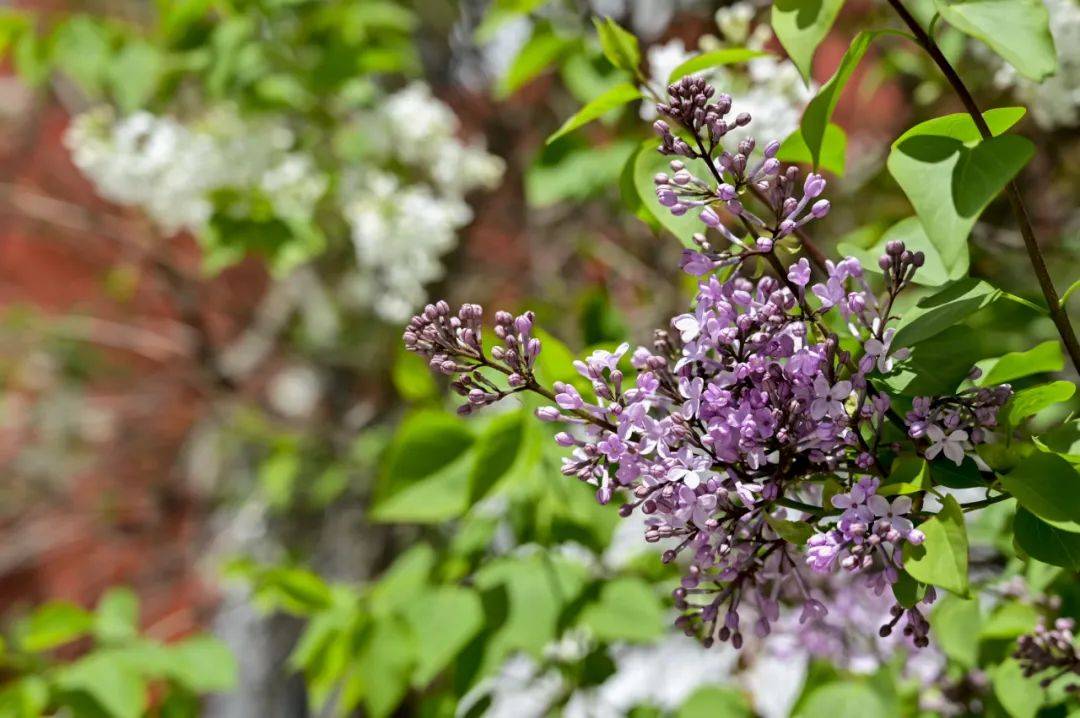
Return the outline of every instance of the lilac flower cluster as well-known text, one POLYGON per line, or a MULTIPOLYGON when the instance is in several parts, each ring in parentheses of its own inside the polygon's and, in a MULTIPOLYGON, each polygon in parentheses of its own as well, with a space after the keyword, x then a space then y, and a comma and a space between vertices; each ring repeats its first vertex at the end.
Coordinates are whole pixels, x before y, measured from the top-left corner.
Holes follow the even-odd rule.
MULTIPOLYGON (((528 389, 554 402, 536 412, 541 419, 570 424, 555 440, 570 451, 562 471, 594 486, 601 504, 623 494, 622 516, 639 511, 645 516, 647 542, 663 543, 665 563, 681 557, 687 567, 674 596, 680 627, 709 645, 718 640, 742 646, 744 628, 764 638, 780 616, 780 603, 802 605, 801 623, 820 619, 828 610, 812 588, 811 577, 839 570, 859 574, 878 596, 900 578, 902 544, 923 542, 912 498, 878 495, 894 443, 884 430, 913 439, 910 450, 932 458, 940 453, 959 463, 968 446, 992 438, 986 430, 1010 390, 1006 387, 917 400, 906 422, 870 379, 892 373, 908 352, 893 347, 892 306, 923 262, 922 255, 892 241, 878 263, 886 275, 884 293, 876 295, 857 259, 820 263, 818 281, 806 258, 784 267, 775 251, 778 243, 828 211, 824 178, 810 174, 796 200, 797 169, 781 169, 771 142, 753 163, 754 139, 743 140, 734 156, 721 148, 732 100, 693 77, 669 87, 672 102, 658 106, 694 144, 660 120, 661 152, 704 162, 716 184, 692 176, 680 159, 673 163, 674 177, 657 176, 658 200, 677 214, 699 205, 703 222, 730 242, 730 249, 716 253, 703 234, 696 238, 700 251, 685 253, 683 268, 701 277, 693 310, 672 318, 670 330, 656 331, 651 347, 597 352, 574 365, 582 381, 540 387, 532 370, 541 344, 531 335, 533 316, 497 313, 495 332, 501 344, 484 353, 478 306, 467 305, 454 317, 445 303, 429 306, 408 325, 405 346, 426 357, 434 370, 454 377, 453 388, 468 399, 466 412, 528 389), (723 280, 713 271, 760 257, 773 272, 753 281, 736 270, 723 280), (841 491, 823 505, 821 483, 830 477, 841 491), (763 220, 742 203, 752 197, 771 217, 763 220), (830 326, 845 326, 852 337, 843 347, 830 326), (729 230, 715 209, 725 209, 741 226, 729 230), (492 382, 493 371, 506 375, 505 390, 492 382), (814 528, 807 542, 797 539, 807 525, 814 528)), ((919 608, 895 605, 879 634, 886 637, 906 615, 903 634, 919 647, 927 644, 928 623, 919 608)), ((738 115, 733 123, 745 127, 750 116, 738 115)))
MULTIPOLYGON (((1045 688, 1058 680, 1067 676, 1080 676, 1080 655, 1075 647, 1074 620, 1067 618, 1060 618, 1055 621, 1053 629, 1049 629, 1042 623, 1038 624, 1033 633, 1021 636, 1014 656, 1019 662, 1026 677, 1050 671, 1040 681, 1040 685, 1045 688)), ((1080 691, 1080 682, 1067 684, 1066 690, 1070 692, 1080 691)))
POLYGON ((930 460, 941 454, 958 465, 962 462, 968 446, 987 442, 990 437, 990 429, 996 426, 998 413, 1014 392, 1008 384, 991 387, 974 389, 956 395, 937 397, 916 397, 913 401, 913 406, 906 416, 909 436, 916 439, 925 438, 929 443, 924 455, 930 460))

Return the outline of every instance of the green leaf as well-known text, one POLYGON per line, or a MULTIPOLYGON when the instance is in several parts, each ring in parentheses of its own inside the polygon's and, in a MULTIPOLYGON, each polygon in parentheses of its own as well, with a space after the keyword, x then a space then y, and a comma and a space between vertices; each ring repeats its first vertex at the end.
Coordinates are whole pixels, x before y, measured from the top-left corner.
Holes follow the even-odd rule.
MULTIPOLYGON (((655 192, 654 176, 660 172, 670 172, 669 165, 671 158, 660 155, 656 150, 656 140, 646 140, 635 158, 634 173, 634 184, 643 205, 662 226, 673 234, 688 248, 696 248, 691 239, 694 233, 704 232, 705 226, 698 217, 699 213, 692 210, 680 217, 672 214, 667 208, 660 205, 655 192)), ((683 159, 688 169, 699 176, 708 176, 708 171, 699 160, 683 159)))
POLYGON ((1049 26, 1049 15, 1042 0, 934 0, 942 19, 962 32, 983 42, 1029 79, 1039 83, 1057 70, 1057 55, 1049 26))
POLYGON ((426 592, 436 560, 435 553, 431 546, 420 543, 400 555, 372 587, 369 596, 372 613, 378 616, 387 615, 404 605, 413 597, 426 592))
POLYGON ((546 143, 549 144, 584 125, 598 119, 612 110, 642 97, 637 87, 629 83, 622 83, 611 88, 598 97, 591 101, 575 114, 566 120, 558 130, 546 139, 546 143))
POLYGON ((508 97, 537 77, 563 57, 567 51, 577 41, 556 34, 546 25, 538 25, 528 42, 522 47, 497 85, 495 94, 499 99, 508 97))
POLYGON ((794 714, 794 718, 865 718, 869 716, 882 716, 889 715, 881 696, 867 684, 849 681, 837 681, 815 688, 810 692, 794 714))
POLYGON ((484 625, 484 615, 480 599, 474 591, 453 586, 441 586, 422 594, 422 600, 408 600, 403 605, 403 614, 413 633, 420 641, 423 649, 418 652, 417 663, 412 678, 413 687, 422 688, 432 681, 439 672, 443 670, 484 625))
POLYGON ((843 129, 830 122, 826 127, 817 162, 813 156, 800 130, 796 130, 784 140, 776 156, 781 162, 816 165, 839 176, 843 176, 846 166, 846 155, 847 137, 843 129))
POLYGON ((908 494, 929 489, 929 466, 924 458, 913 455, 903 455, 896 458, 890 468, 890 474, 888 480, 876 492, 882 495, 908 494))
POLYGON ((438 393, 438 388, 427 362, 417 354, 407 351, 401 348, 396 356, 392 369, 391 376, 393 384, 399 395, 408 402, 421 402, 435 397, 438 393))
POLYGON ((112 53, 112 35, 104 25, 87 16, 77 15, 65 21, 56 32, 54 57, 57 67, 73 79, 85 93, 92 97, 100 97, 110 64, 112 53))
POLYGON ((668 84, 674 83, 686 76, 716 67, 745 62, 754 58, 769 55, 767 52, 745 48, 723 48, 699 54, 680 64, 672 71, 667 79, 668 84))
POLYGON ((171 679, 193 692, 199 694, 228 691, 235 687, 237 679, 237 668, 235 659, 226 645, 218 639, 207 635, 190 637, 165 647, 167 661, 164 666, 166 673, 171 679))
POLYGON ((987 484, 983 478, 977 464, 971 457, 965 457, 962 463, 958 466, 950 460, 940 457, 929 463, 931 481, 933 485, 939 485, 954 489, 971 488, 984 488, 987 484))
POLYGON ((994 694, 1012 718, 1034 718, 1044 701, 1043 691, 1036 679, 1025 677, 1019 664, 1014 658, 1008 658, 991 672, 991 678, 994 694))
POLYGON ((766 512, 764 515, 764 519, 777 535, 790 543, 797 545, 805 544, 808 539, 813 535, 814 531, 813 526, 807 522, 793 521, 778 518, 766 512))
POLYGON ((934 336, 994 302, 1002 296, 1002 292, 983 281, 970 278, 950 283, 934 294, 920 300, 917 305, 906 312, 899 323, 893 343, 894 347, 910 346, 934 336))
POLYGON ((1015 425, 1024 419, 1034 415, 1046 408, 1055 404, 1066 401, 1072 397, 1075 392, 1076 387, 1071 381, 1059 380, 1050 383, 1032 387, 1016 392, 1008 404, 1007 412, 1009 424, 1015 425))
POLYGON ((138 636, 139 607, 138 599, 129 588, 110 588, 98 602, 95 613, 94 632, 96 638, 103 642, 121 642, 138 636))
POLYGON ((1005 602, 994 611, 982 626, 978 634, 980 639, 1013 639, 1023 634, 1032 631, 1039 620, 1040 616, 1039 611, 1033 606, 1016 602, 1005 602))
POLYGON ((901 363, 899 371, 884 380, 891 391, 908 396, 940 395, 953 393, 968 375, 973 365, 985 355, 986 350, 978 339, 978 334, 974 329, 962 324, 949 327, 943 331, 910 346, 911 355, 901 363))
POLYGON ((1042 343, 1027 351, 1009 353, 999 358, 986 370, 978 383, 982 386, 991 386, 1012 381, 1016 379, 1040 373, 1061 371, 1064 366, 1064 358, 1058 340, 1051 340, 1042 343))
POLYGON ((94 700, 106 714, 114 718, 140 718, 147 703, 147 693, 144 679, 135 668, 115 659, 108 651, 100 651, 59 669, 55 675, 55 681, 60 690, 84 693, 94 700))
POLYGON ((1042 562, 1076 571, 1080 570, 1080 533, 1064 530, 1053 526, 1041 520, 1023 507, 1018 507, 1013 526, 1015 544, 1027 555, 1042 562))
POLYGON ((121 110, 128 113, 141 108, 146 104, 156 91, 164 64, 160 49, 149 43, 139 39, 126 44, 110 65, 109 76, 111 90, 121 110))
POLYGON ((978 601, 974 599, 966 600, 948 594, 934 606, 932 618, 936 643, 948 657, 969 669, 977 666, 978 656, 978 641, 973 639, 980 633, 981 618, 978 601))
POLYGON ((44 715, 49 702, 49 687, 46 681, 37 675, 28 675, 5 684, 0 689, 0 715, 10 718, 40 718, 44 715))
POLYGON ((1059 454, 1067 460, 1073 463, 1080 463, 1080 419, 1075 419, 1059 425, 1038 437, 1038 441, 1050 450, 1059 454))
POLYGON ((748 700, 744 694, 733 688, 709 685, 699 688, 686 700, 675 715, 675 718, 749 718, 754 715, 748 700))
POLYGON ((825 38, 833 24, 843 4, 843 0, 776 0, 773 4, 771 14, 771 23, 774 32, 805 80, 809 81, 813 67, 813 57, 818 46, 825 38))
POLYGON ((904 544, 903 553, 905 571, 918 581, 938 586, 963 597, 968 596, 968 543, 962 510, 954 497, 948 494, 942 502, 942 507, 936 515, 919 525, 926 538, 923 544, 917 546, 909 544, 904 544))
POLYGON ((271 507, 279 510, 287 507, 291 500, 301 466, 301 454, 293 444, 286 444, 279 447, 260 465, 258 473, 258 480, 267 502, 271 507))
POLYGON ((469 503, 475 503, 487 495, 495 485, 514 465, 525 440, 525 416, 523 411, 515 411, 496 417, 487 429, 480 437, 476 445, 475 458, 470 477, 469 503))
POLYGON ((637 38, 609 17, 602 19, 597 18, 593 19, 605 57, 617 68, 630 72, 636 76, 641 59, 641 55, 637 38))
POLYGON ((374 718, 384 718, 392 713, 407 693, 410 676, 419 654, 419 646, 416 638, 403 620, 389 617, 373 624, 356 661, 356 666, 363 681, 363 699, 368 714, 374 718))
POLYGON ((563 143, 546 148, 532 163, 525 174, 525 192, 527 203, 530 207, 543 208, 565 201, 579 202, 609 192, 612 185, 618 183, 630 157, 636 150, 639 143, 635 140, 620 140, 601 146, 573 147, 563 152, 563 143))
MULTIPOLYGON (((808 104, 803 114, 800 124, 801 134, 809 150, 815 168, 819 165, 828 127, 833 113, 845 86, 871 43, 879 33, 863 31, 856 36, 845 53, 835 73, 821 88, 818 93, 808 104)), ((823 4, 823 0, 797 0, 798 5, 823 4)), ((787 0, 781 0, 773 5, 774 27, 777 9, 787 0)), ((809 57, 808 66, 803 72, 804 76, 809 77, 809 57)), ((838 10, 842 0, 835 3, 838 10)), ((799 60, 793 56, 798 65, 799 60)))
POLYGON ((1056 454, 1037 451, 1022 461, 1008 473, 1001 477, 1001 483, 1018 501, 1025 508, 1043 519, 1051 521, 1070 521, 1080 523, 1080 472, 1072 464, 1056 454))
POLYGON ((965 242, 980 214, 1029 160, 1035 151, 1030 140, 1014 135, 998 136, 1023 116, 1023 108, 999 108, 983 114, 995 138, 982 140, 972 119, 966 114, 949 115, 924 122, 907 131, 893 143, 887 162, 889 171, 911 201, 929 239, 946 257, 958 251, 955 246, 965 242))
POLYGON ((93 628, 94 620, 92 614, 69 602, 51 602, 39 607, 26 619, 17 625, 16 634, 20 648, 30 653, 46 651, 85 636, 93 628))
POLYGON ((399 427, 387 452, 376 492, 376 501, 395 494, 420 480, 434 475, 467 453, 475 440, 473 433, 465 422, 454 416, 440 411, 420 411, 406 418, 399 427))
POLYGON ((636 578, 622 577, 604 583, 598 601, 586 607, 582 614, 581 625, 588 628, 596 638, 602 641, 614 641, 647 642, 662 636, 665 626, 664 609, 654 590, 645 581, 636 578))
POLYGON ((880 273, 877 262, 882 255, 888 242, 895 240, 903 241, 907 249, 914 251, 922 251, 925 256, 925 263, 914 275, 913 281, 924 286, 939 286, 966 276, 969 266, 969 253, 967 243, 955 243, 940 247, 928 237, 919 219, 913 216, 904 219, 891 226, 871 248, 862 249, 843 242, 838 245, 838 252, 859 258, 865 268, 875 273, 880 273))
POLYGON ((494 671, 511 652, 521 650, 539 659, 544 648, 557 634, 559 616, 562 608, 574 600, 584 588, 586 570, 579 564, 544 553, 539 553, 531 556, 502 558, 485 563, 475 576, 475 586, 493 598, 500 597, 501 609, 489 620, 496 621, 497 628, 485 643, 482 672, 494 671), (501 621, 496 618, 501 613, 501 621))
POLYGON ((928 585, 917 581, 904 571, 900 571, 897 582, 893 584, 892 589, 894 596, 899 604, 906 608, 912 608, 925 598, 928 585))

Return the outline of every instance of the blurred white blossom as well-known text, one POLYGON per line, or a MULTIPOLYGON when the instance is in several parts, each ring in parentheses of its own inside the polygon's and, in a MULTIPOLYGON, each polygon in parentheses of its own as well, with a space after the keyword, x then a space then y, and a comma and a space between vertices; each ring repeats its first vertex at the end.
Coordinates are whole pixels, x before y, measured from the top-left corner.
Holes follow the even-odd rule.
POLYGON ((363 167, 347 175, 341 196, 342 211, 350 227, 359 269, 347 280, 344 290, 354 301, 371 306, 387 321, 404 321, 426 298, 425 285, 443 276, 442 256, 456 245, 458 231, 473 219, 464 195, 475 189, 495 187, 505 169, 501 159, 459 139, 460 124, 453 110, 433 96, 426 85, 416 82, 384 100, 363 125, 376 167, 363 167), (380 169, 377 165, 405 167, 403 173, 380 169))
POLYGON ((245 121, 230 109, 216 108, 191 124, 142 111, 117 119, 109 108, 98 108, 75 117, 63 138, 76 166, 93 182, 100 195, 116 203, 140 208, 167 234, 185 230, 199 233, 213 214, 212 192, 225 189, 261 189, 280 216, 308 218, 327 186, 326 177, 318 171, 308 154, 290 151, 294 137, 286 128, 270 120, 245 121))

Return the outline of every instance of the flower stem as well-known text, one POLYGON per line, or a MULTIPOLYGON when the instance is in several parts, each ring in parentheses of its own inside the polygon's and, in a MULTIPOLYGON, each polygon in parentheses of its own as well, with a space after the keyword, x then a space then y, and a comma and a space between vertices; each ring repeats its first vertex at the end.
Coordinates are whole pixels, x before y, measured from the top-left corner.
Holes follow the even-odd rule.
MULTIPOLYGON (((1075 369, 1080 372, 1080 344, 1051 278, 1017 185, 1013 180, 1006 185, 1006 195, 1017 221, 1031 265, 1036 275, 1048 307, 1049 313, 1066 348, 1075 369)), ((933 39, 899 0, 887 0, 911 31, 916 41, 932 58, 951 85, 984 139, 991 139, 993 135, 968 88, 933 39)))

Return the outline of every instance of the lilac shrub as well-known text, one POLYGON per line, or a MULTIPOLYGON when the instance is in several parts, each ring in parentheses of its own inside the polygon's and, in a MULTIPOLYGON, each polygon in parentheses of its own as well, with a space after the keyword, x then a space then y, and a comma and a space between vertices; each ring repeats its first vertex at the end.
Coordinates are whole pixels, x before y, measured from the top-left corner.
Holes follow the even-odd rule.
MULTIPOLYGON (((601 504, 621 496, 620 515, 645 514, 645 541, 663 544, 662 560, 686 566, 674 595, 679 627, 709 645, 720 639, 741 647, 746 630, 765 638, 779 619, 781 604, 801 606, 800 623, 817 621, 829 611, 813 574, 856 573, 867 590, 881 596, 901 579, 904 546, 923 544, 921 498, 880 494, 894 457, 904 453, 961 463, 975 445, 992 440, 997 411, 1012 394, 1007 385, 950 395, 917 397, 903 417, 875 382, 898 370, 908 350, 894 347, 894 301, 910 284, 925 258, 894 240, 878 260, 885 288, 876 294, 860 261, 850 257, 814 266, 804 257, 784 267, 777 250, 804 241, 803 229, 829 212, 823 176, 780 165, 774 140, 757 153, 754 137, 743 137, 733 152, 723 146, 725 134, 752 122, 748 113, 733 114, 733 100, 695 76, 669 86, 669 102, 657 104, 660 153, 672 156, 671 173, 655 176, 657 200, 675 215, 696 212, 704 227, 680 263, 685 271, 700 278, 693 307, 656 333, 650 346, 599 351, 573 365, 584 381, 543 386, 534 371, 542 343, 533 334, 533 314, 495 314, 495 345, 485 347, 479 305, 464 305, 455 315, 444 301, 429 306, 410 321, 404 335, 405 347, 425 357, 433 370, 453 378, 452 388, 467 399, 465 414, 521 392, 538 392, 552 403, 536 411, 540 419, 568 425, 555 439, 569 450, 562 472, 595 486, 601 504)), ((885 637, 897 628, 913 645, 926 646, 929 626, 922 608, 935 597, 931 586, 918 601, 896 602, 878 631, 885 637)))

